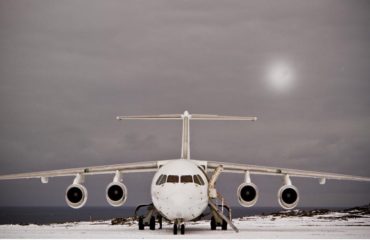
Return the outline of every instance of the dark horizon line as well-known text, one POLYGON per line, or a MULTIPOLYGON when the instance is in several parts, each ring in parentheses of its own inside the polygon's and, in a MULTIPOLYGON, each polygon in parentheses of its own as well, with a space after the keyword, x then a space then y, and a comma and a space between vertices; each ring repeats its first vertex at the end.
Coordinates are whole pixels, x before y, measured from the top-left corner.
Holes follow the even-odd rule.
MULTIPOLYGON (((73 209, 68 206, 21 206, 7 205, 3 205, 5 206, 0 206, 0 208, 62 208, 73 209)), ((361 207, 369 204, 364 204, 362 205, 358 205, 338 206, 300 206, 293 209, 292 210, 296 209, 305 208, 318 208, 316 209, 323 208, 346 208, 361 207)), ((103 208, 116 209, 118 210, 126 208, 135 208, 138 206, 124 206, 116 208, 111 206, 86 206, 77 210, 89 208, 103 208)), ((278 206, 253 206, 255 207, 250 207, 250 209, 257 208, 279 208, 282 210, 286 210, 278 206)), ((242 208, 249 209, 247 208, 242 206, 236 205, 234 206, 229 206, 232 208, 242 208)))

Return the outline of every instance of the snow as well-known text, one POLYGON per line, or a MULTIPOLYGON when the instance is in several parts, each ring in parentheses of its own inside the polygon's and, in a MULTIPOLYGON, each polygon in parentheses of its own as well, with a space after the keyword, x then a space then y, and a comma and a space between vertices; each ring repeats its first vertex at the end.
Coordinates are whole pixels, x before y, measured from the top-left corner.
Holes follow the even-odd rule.
MULTIPOLYGON (((186 224, 186 231, 185 235, 177 235, 176 238, 207 238, 211 239, 218 238, 337 238, 370 238, 370 215, 358 217, 342 218, 349 215, 346 213, 329 213, 310 217, 295 217, 275 216, 271 215, 267 216, 258 216, 246 217, 234 220, 235 224, 241 232, 237 233, 230 229, 226 231, 219 230, 211 231, 209 221, 202 221, 186 224)), ((173 238, 172 229, 172 224, 163 223, 163 229, 152 231, 146 227, 144 231, 138 231, 137 221, 125 223, 124 225, 112 225, 110 221, 102 221, 100 222, 83 222, 59 224, 41 225, 29 225, 25 226, 15 225, 0 225, 0 238, 173 238)))

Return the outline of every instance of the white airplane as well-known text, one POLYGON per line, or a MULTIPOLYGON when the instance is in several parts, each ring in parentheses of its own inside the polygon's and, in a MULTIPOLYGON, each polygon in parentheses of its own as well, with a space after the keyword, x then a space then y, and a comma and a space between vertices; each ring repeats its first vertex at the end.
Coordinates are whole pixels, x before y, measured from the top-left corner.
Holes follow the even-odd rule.
POLYGON ((244 174, 245 180, 237 189, 238 202, 245 207, 251 207, 258 201, 258 188, 251 180, 251 175, 274 175, 282 177, 284 184, 278 191, 278 201, 282 208, 291 209, 297 206, 299 199, 298 189, 292 184, 291 177, 301 177, 318 179, 320 184, 325 184, 327 179, 339 180, 370 181, 370 177, 364 177, 329 173, 270 167, 222 162, 194 160, 190 158, 190 120, 235 120, 256 121, 257 117, 222 116, 218 115, 190 114, 186 111, 182 114, 151 115, 139 116, 118 116, 117 120, 182 120, 182 147, 180 159, 120 164, 37 172, 14 174, 0 176, 0 180, 40 178, 42 183, 48 183, 48 178, 70 176, 74 177, 73 183, 66 189, 65 200, 69 206, 76 209, 84 206, 88 197, 87 189, 83 185, 86 176, 98 174, 114 174, 113 181, 106 187, 106 198, 109 204, 115 207, 123 206, 127 199, 127 189, 122 180, 122 175, 128 173, 155 172, 151 186, 151 192, 152 204, 148 205, 148 211, 145 216, 138 217, 139 229, 143 230, 145 226, 149 226, 152 231, 156 226, 156 215, 161 229, 162 223, 162 217, 173 223, 173 233, 177 235, 178 229, 182 235, 185 231, 185 222, 195 221, 203 217, 205 211, 208 206, 212 214, 211 223, 211 229, 215 230, 219 225, 225 231, 229 224, 237 233, 238 230, 231 221, 231 213, 222 196, 215 188, 216 181, 221 172, 227 172, 244 174), (224 214, 225 208, 229 210, 228 216, 224 214), (215 203, 216 199, 222 206, 215 203), (208 177, 207 172, 213 173, 208 177))

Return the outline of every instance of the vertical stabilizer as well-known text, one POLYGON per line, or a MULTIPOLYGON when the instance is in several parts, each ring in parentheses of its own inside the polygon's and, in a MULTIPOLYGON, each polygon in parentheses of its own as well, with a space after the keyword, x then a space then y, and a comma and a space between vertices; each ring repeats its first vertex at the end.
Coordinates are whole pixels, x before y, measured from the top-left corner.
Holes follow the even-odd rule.
POLYGON ((182 143, 181 158, 189 160, 190 158, 190 128, 189 124, 190 124, 191 115, 189 115, 188 111, 185 111, 183 115, 181 116, 183 121, 182 134, 182 143))

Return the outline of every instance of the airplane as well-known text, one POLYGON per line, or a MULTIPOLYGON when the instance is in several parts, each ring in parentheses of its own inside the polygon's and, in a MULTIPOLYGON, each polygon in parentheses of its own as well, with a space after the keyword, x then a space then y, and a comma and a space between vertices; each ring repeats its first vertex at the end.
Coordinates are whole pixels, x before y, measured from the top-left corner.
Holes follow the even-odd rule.
POLYGON ((190 114, 187 110, 183 114, 144 115, 136 116, 118 116, 116 120, 182 120, 182 140, 181 157, 178 159, 128 163, 57 170, 5 175, 0 176, 0 180, 26 179, 37 178, 43 183, 48 183, 49 178, 70 176, 74 178, 73 183, 67 187, 65 195, 66 203, 72 208, 77 209, 84 206, 88 198, 88 192, 83 184, 87 176, 99 174, 114 174, 113 181, 106 187, 106 200, 112 207, 120 207, 126 202, 128 190, 122 180, 123 174, 149 172, 154 172, 151 187, 151 195, 152 203, 148 205, 139 205, 135 212, 135 216, 140 207, 147 206, 147 214, 138 218, 139 230, 143 230, 147 225, 153 231, 156 227, 156 216, 161 229, 162 227, 162 217, 173 224, 173 234, 177 234, 179 229, 181 234, 185 234, 185 222, 196 221, 205 216, 205 212, 208 207, 212 215, 210 223, 212 231, 219 227, 223 230, 227 230, 228 224, 235 232, 239 232, 232 220, 230 207, 225 204, 224 199, 217 190, 215 185, 219 175, 223 172, 235 173, 244 175, 244 180, 237 189, 237 200, 244 207, 251 207, 255 205, 258 199, 259 193, 257 186, 251 181, 251 175, 272 175, 282 177, 284 184, 278 191, 277 196, 280 206, 285 209, 292 209, 296 207, 300 198, 298 189, 293 184, 291 178, 294 177, 319 179, 319 184, 325 184, 326 180, 337 180, 370 181, 370 177, 363 177, 331 173, 252 165, 190 159, 190 120, 249 121, 256 121, 257 117, 226 116, 202 114, 190 114))

